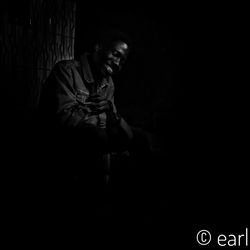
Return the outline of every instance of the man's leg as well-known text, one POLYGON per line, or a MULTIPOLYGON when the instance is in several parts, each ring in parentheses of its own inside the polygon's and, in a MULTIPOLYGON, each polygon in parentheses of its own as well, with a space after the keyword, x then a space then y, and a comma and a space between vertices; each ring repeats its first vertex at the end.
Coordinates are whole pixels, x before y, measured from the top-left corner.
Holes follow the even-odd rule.
POLYGON ((133 133, 133 138, 129 144, 127 148, 128 154, 120 154, 116 162, 116 166, 114 166, 113 173, 112 184, 114 195, 117 203, 121 210, 121 213, 125 213, 124 216, 129 213, 128 217, 133 218, 130 216, 142 216, 147 212, 143 211, 151 200, 153 190, 152 183, 152 153, 150 141, 149 136, 146 132, 138 128, 132 127, 133 133))
POLYGON ((61 187, 61 196, 59 204, 63 202, 65 203, 63 210, 69 216, 76 222, 81 218, 87 219, 89 218, 93 218, 95 209, 103 195, 104 181, 104 172, 102 159, 102 155, 108 152, 108 137, 105 130, 94 126, 87 126, 89 127, 76 129, 73 131, 67 131, 67 134, 62 133, 62 138, 60 148, 62 149, 60 154, 61 156, 60 162, 63 173, 61 175, 56 185, 61 187))
POLYGON ((133 138, 129 146, 130 160, 130 178, 134 187, 133 187, 135 191, 139 191, 142 195, 146 195, 147 190, 151 183, 152 173, 152 153, 150 140, 149 135, 147 132, 139 128, 133 127, 132 128, 133 134, 133 138))

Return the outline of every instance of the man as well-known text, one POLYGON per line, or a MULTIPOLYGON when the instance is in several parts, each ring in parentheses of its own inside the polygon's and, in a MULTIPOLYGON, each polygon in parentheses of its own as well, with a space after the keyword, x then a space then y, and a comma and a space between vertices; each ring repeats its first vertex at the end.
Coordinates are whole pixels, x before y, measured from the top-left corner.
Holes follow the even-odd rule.
POLYGON ((92 150, 100 152, 106 152, 120 149, 132 139, 132 130, 125 121, 117 112, 114 102, 114 85, 111 76, 120 71, 127 58, 130 48, 130 43, 127 37, 118 31, 111 31, 102 33, 95 45, 92 53, 86 53, 80 57, 80 61, 62 61, 56 64, 49 77, 44 85, 40 103, 40 110, 43 117, 49 127, 52 125, 58 128, 73 128, 84 134, 84 141, 88 140, 88 148, 92 150))
POLYGON ((101 184, 101 178, 105 166, 105 162, 102 156, 113 155, 118 155, 111 165, 114 169, 114 186, 117 187, 117 192, 131 190, 138 184, 135 183, 145 176, 148 159, 151 152, 146 134, 139 129, 129 126, 119 113, 116 108, 114 101, 114 85, 112 76, 121 71, 126 61, 131 50, 131 40, 124 34, 116 30, 109 30, 101 33, 93 47, 92 51, 81 55, 80 60, 71 60, 58 62, 52 70, 48 78, 44 84, 39 106, 39 123, 42 127, 41 131, 46 131, 45 136, 43 134, 41 139, 47 138, 46 149, 46 155, 50 163, 49 171, 52 175, 77 176, 79 183, 84 183, 85 187, 89 188, 91 196, 93 190, 98 187, 98 183, 101 184), (54 164, 50 161, 54 160, 54 164))

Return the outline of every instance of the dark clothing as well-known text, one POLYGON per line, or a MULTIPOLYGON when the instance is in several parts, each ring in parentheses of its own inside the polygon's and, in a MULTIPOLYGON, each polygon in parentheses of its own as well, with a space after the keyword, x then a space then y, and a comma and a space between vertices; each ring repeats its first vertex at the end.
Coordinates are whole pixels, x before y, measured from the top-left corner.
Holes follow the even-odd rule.
POLYGON ((121 153, 125 151, 129 151, 130 157, 133 157, 134 161, 139 166, 138 162, 148 155, 149 149, 143 150, 148 147, 148 143, 137 129, 130 127, 122 117, 118 113, 114 101, 114 85, 111 77, 104 77, 100 83, 96 83, 91 70, 89 60, 89 54, 84 54, 79 61, 74 60, 62 61, 56 64, 43 86, 38 111, 38 121, 41 139, 46 146, 45 150, 44 159, 49 158, 50 162, 54 160, 53 167, 48 169, 54 173, 67 173, 73 175, 79 175, 94 176, 102 168, 100 160, 103 154, 110 153, 121 153), (98 114, 94 114, 88 104, 88 98, 92 93, 93 89, 100 95, 106 96, 112 105, 111 112, 103 112, 98 114))
POLYGON ((130 184, 132 189, 137 186, 136 181, 142 178, 144 183, 146 182, 145 172, 147 174, 146 165, 151 163, 148 160, 150 156, 150 148, 146 136, 143 132, 128 125, 124 119, 118 113, 114 101, 114 85, 111 77, 105 78, 100 83, 96 83, 93 77, 88 58, 88 54, 85 54, 80 61, 64 61, 57 63, 44 84, 40 100, 38 116, 38 121, 41 133, 41 141, 46 140, 46 154, 43 160, 49 165, 48 170, 52 177, 59 175, 60 177, 56 185, 65 187, 65 191, 69 192, 74 195, 72 199, 85 203, 82 199, 83 195, 96 199, 96 194, 100 191, 103 186, 103 178, 104 168, 102 156, 108 153, 114 156, 110 167, 114 167, 111 179, 113 176, 113 186, 118 193, 126 192, 130 184), (97 114, 93 113, 88 104, 88 97, 92 94, 93 90, 100 95, 106 96, 112 105, 111 110, 97 114), (78 181, 73 181, 76 176, 78 181))
POLYGON ((99 152, 116 151, 123 150, 132 138, 132 130, 123 118, 119 116, 114 103, 114 85, 111 77, 104 78, 100 83, 96 83, 93 77, 88 58, 88 54, 84 54, 80 61, 62 61, 57 63, 44 84, 40 100, 39 109, 39 124, 46 133, 53 133, 52 137, 62 145, 66 143, 65 138, 70 138, 73 136, 75 141, 71 141, 70 145, 78 143, 81 148, 82 152, 86 151, 93 152, 93 150, 99 152), (88 98, 94 89, 100 96, 105 96, 110 102, 112 107, 112 111, 108 113, 104 112, 97 114, 93 113, 88 103, 88 98), (60 138, 55 138, 56 134, 60 138))
MULTIPOLYGON (((87 53, 81 57, 80 62, 76 61, 62 61, 57 63, 44 85, 40 101, 40 111, 44 117, 45 121, 49 121, 49 126, 51 126, 51 120, 54 124, 69 127, 84 127, 92 125, 102 128, 107 128, 108 116, 105 112, 98 114, 94 114, 91 110, 88 103, 88 97, 92 94, 93 90, 100 95, 105 97, 111 102, 114 118, 118 119, 119 117, 114 102, 114 85, 111 77, 104 77, 100 83, 96 83, 93 77, 88 60, 87 53)), ((122 118, 119 123, 129 138, 132 136, 129 127, 122 118)))

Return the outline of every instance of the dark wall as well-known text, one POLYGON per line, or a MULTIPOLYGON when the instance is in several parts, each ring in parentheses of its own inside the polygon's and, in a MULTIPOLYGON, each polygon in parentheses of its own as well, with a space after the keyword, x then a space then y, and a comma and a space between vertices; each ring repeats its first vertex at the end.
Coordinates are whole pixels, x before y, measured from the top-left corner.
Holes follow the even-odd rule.
POLYGON ((21 1, 3 1, 1 4, 1 15, 0 20, 1 24, 0 37, 0 50, 1 58, 0 60, 2 73, 1 76, 1 90, 4 94, 1 99, 1 102, 4 106, 3 110, 6 111, 5 116, 7 117, 6 122, 12 123, 19 119, 21 124, 28 120, 33 110, 35 109, 38 102, 42 85, 54 64, 58 61, 64 59, 72 59, 74 55, 75 19, 75 15, 76 7, 73 1, 64 0, 50 1, 46 0, 40 1, 31 0, 21 1))

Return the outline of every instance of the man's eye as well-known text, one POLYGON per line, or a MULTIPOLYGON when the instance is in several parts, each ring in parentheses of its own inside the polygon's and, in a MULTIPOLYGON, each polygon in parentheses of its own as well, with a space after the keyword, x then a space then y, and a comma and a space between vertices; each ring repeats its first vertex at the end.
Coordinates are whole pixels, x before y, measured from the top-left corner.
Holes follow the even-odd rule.
POLYGON ((116 51, 115 51, 111 54, 114 54, 112 55, 118 57, 119 55, 120 54, 116 51))

